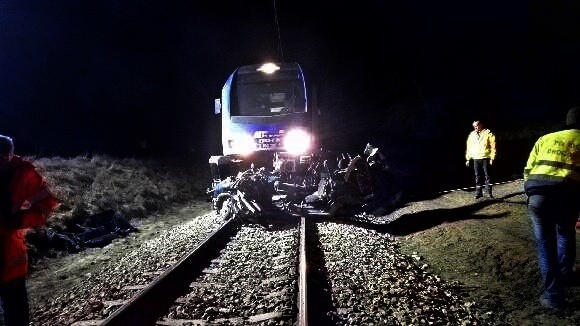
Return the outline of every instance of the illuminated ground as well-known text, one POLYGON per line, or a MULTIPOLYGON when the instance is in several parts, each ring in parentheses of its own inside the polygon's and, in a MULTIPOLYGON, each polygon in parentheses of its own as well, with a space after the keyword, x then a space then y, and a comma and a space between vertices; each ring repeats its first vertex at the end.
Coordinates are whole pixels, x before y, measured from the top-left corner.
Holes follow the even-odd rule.
MULTIPOLYGON (((516 181, 495 186, 496 200, 485 199, 473 200, 471 191, 457 190, 408 203, 387 217, 393 220, 390 232, 398 238, 404 251, 421 257, 442 278, 461 282, 472 300, 498 315, 492 318, 502 325, 538 324, 553 325, 565 325, 580 324, 580 287, 569 288, 570 308, 561 312, 552 312, 539 306, 538 300, 540 293, 539 276, 530 224, 526 210, 521 181, 516 181)), ((135 207, 146 207, 137 211, 147 211, 147 207, 164 207, 168 196, 159 196, 158 193, 170 193, 174 198, 183 199, 184 181, 195 180, 198 184, 196 193, 200 193, 206 182, 202 178, 167 172, 167 167, 152 169, 135 161, 121 163, 102 158, 91 159, 54 160, 41 164, 44 173, 55 186, 65 205, 55 221, 77 211, 78 197, 83 198, 90 208, 108 204, 100 202, 114 194, 111 200, 122 200, 125 207, 132 207, 125 214, 136 212, 135 207), (150 204, 136 203, 137 199, 150 204)), ((28 283, 32 309, 44 303, 39 298, 53 295, 55 287, 63 289, 83 282, 102 259, 81 260, 83 256, 99 257, 99 249, 91 249, 75 255, 47 259, 35 264, 28 283), (59 271, 66 267, 67 277, 57 277, 59 271)), ((193 218, 189 215, 168 214, 152 214, 141 220, 141 232, 133 235, 131 241, 141 241, 152 237, 172 225, 193 218)), ((109 250, 102 260, 114 260, 113 251, 120 257, 137 244, 127 241, 118 241, 113 245, 119 245, 120 250, 109 250)), ((209 203, 199 200, 196 206, 201 214, 210 209, 209 203)))

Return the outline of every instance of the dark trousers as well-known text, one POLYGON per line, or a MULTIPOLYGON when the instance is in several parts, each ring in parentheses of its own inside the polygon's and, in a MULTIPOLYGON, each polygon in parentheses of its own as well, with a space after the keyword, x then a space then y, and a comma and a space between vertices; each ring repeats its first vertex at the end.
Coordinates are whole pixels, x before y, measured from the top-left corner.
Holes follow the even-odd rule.
POLYGON ((492 193, 491 182, 491 176, 490 174, 491 166, 489 157, 484 159, 473 159, 473 164, 475 176, 475 180, 476 194, 481 194, 484 186, 485 186, 487 192, 490 194, 492 193))
POLYGON ((4 325, 9 326, 29 326, 29 307, 27 291, 24 277, 0 285, 0 297, 2 302, 2 306, 4 321, 4 325))

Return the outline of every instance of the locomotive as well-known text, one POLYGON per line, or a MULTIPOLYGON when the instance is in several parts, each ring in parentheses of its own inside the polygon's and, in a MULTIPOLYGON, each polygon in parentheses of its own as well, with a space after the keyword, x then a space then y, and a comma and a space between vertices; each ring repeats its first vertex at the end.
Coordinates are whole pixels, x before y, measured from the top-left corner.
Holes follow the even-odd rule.
POLYGON ((222 154, 210 156, 209 162, 212 181, 211 190, 214 207, 226 215, 234 214, 232 205, 241 205, 241 209, 252 214, 258 213, 263 205, 269 202, 272 194, 281 189, 284 184, 302 184, 312 162, 313 154, 317 142, 313 116, 313 107, 304 74, 300 64, 292 62, 281 62, 239 66, 229 75, 221 91, 221 97, 215 100, 214 112, 221 117, 221 140, 222 154), (244 187, 239 183, 249 179, 254 180, 251 187, 244 187), (261 172, 257 178, 255 171, 261 172), (256 179, 265 179, 257 183, 256 179))

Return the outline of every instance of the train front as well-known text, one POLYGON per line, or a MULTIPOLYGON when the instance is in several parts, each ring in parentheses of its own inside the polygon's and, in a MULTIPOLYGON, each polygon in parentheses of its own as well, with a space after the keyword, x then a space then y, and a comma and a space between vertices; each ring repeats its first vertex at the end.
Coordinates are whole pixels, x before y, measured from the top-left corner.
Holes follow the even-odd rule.
POLYGON ((305 81, 301 67, 296 63, 253 65, 240 67, 231 75, 223 88, 221 101, 222 127, 222 144, 223 154, 230 165, 234 162, 241 166, 234 170, 246 168, 251 164, 258 167, 277 170, 290 177, 295 177, 310 160, 313 148, 312 119, 308 107, 308 101, 305 81))

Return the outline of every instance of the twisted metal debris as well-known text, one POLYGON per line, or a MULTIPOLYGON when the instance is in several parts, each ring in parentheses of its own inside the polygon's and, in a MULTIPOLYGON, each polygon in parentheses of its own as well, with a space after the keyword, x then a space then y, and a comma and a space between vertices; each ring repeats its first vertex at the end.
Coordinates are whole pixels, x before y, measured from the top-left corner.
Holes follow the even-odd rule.
POLYGON ((344 152, 333 157, 330 153, 317 154, 302 172, 289 176, 279 168, 270 172, 263 167, 257 169, 252 165, 249 169, 240 172, 235 176, 228 176, 207 193, 212 195, 212 204, 223 219, 236 218, 255 220, 261 218, 266 210, 275 207, 290 211, 298 211, 308 214, 335 216, 352 216, 363 213, 367 214, 380 215, 399 201, 401 192, 392 184, 389 170, 384 157, 377 148, 367 145, 365 151, 366 159, 358 155, 352 157, 344 152))

